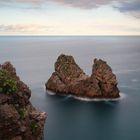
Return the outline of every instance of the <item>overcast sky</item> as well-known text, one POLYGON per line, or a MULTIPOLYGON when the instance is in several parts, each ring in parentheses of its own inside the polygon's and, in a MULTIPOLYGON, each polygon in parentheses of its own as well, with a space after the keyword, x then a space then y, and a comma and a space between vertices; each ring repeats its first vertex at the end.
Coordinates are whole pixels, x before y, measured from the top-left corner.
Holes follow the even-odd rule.
POLYGON ((0 0, 0 35, 140 35, 140 0, 0 0))

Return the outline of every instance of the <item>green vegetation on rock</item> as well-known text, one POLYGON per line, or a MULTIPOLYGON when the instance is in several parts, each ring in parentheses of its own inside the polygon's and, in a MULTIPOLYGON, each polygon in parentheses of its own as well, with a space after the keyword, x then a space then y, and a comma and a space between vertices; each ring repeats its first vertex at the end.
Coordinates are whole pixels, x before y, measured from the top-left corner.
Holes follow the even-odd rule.
POLYGON ((24 119, 25 118, 26 110, 25 108, 21 107, 16 107, 16 109, 19 114, 21 119, 24 119))
POLYGON ((38 127, 37 123, 34 121, 32 121, 30 125, 32 133, 36 133, 35 132, 38 127))
POLYGON ((9 75, 8 71, 5 70, 0 68, 0 93, 4 93, 8 94, 17 92, 18 89, 17 86, 16 80, 12 78, 10 74, 9 75))

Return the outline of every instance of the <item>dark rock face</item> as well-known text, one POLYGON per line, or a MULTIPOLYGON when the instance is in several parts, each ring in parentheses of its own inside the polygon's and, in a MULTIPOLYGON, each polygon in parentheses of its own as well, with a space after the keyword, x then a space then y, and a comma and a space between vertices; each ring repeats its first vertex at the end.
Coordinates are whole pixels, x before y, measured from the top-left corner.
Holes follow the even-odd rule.
POLYGON ((15 69, 11 64, 10 62, 7 62, 2 65, 0 65, 0 140, 42 140, 43 138, 43 130, 46 117, 46 113, 45 112, 41 112, 35 109, 30 102, 29 99, 31 95, 31 92, 27 85, 23 83, 20 79, 16 74, 16 70, 15 69), (8 90, 4 90, 4 88, 6 89, 8 90))
POLYGON ((108 64, 104 61, 99 59, 100 60, 95 59, 94 62, 91 76, 87 76, 79 66, 77 65, 72 56, 67 56, 62 54, 62 55, 59 56, 55 64, 55 71, 45 85, 46 86, 46 90, 50 90, 60 95, 67 95, 69 94, 81 97, 94 98, 118 98, 119 96, 119 90, 117 87, 117 82, 116 77, 113 73, 112 70, 108 64))
POLYGON ((93 65, 91 79, 96 79, 99 86, 101 90, 103 96, 104 95, 106 97, 110 97, 108 96, 115 97, 119 97, 119 91, 117 87, 117 80, 115 74, 112 73, 112 70, 110 66, 104 61, 100 59, 99 60, 95 59, 94 58, 94 63, 93 65))

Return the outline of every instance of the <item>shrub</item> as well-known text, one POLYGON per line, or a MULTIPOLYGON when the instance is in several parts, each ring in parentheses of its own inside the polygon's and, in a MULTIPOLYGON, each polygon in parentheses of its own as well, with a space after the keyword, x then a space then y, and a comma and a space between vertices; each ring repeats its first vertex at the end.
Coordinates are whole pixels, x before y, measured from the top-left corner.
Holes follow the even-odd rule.
POLYGON ((13 93, 17 92, 18 89, 17 86, 16 80, 11 77, 8 71, 5 70, 0 68, 0 92, 3 93, 10 94, 8 93, 13 93))
POLYGON ((30 125, 32 133, 36 133, 35 132, 38 127, 37 123, 34 121, 32 121, 30 125))
POLYGON ((20 116, 21 119, 24 119, 25 117, 26 109, 22 107, 18 107, 20 106, 16 107, 15 107, 20 116))

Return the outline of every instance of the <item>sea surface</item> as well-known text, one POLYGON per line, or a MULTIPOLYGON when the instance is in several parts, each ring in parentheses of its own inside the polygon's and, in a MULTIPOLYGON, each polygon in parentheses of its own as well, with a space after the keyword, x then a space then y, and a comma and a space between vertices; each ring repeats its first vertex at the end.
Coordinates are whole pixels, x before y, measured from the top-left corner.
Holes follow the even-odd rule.
POLYGON ((27 36, 29 37, 21 36, 16 36, 12 37, 8 36, 2 37, 1 35, 0 40, 0 63, 7 61, 11 61, 14 66, 16 67, 17 73, 24 82, 29 86, 32 91, 31 101, 34 106, 39 109, 47 112, 47 117, 45 125, 44 138, 46 140, 140 140, 140 36, 76 36, 27 36), (84 101, 70 97, 50 95, 45 91, 45 83, 51 75, 54 70, 54 64, 58 56, 61 54, 73 55, 78 65, 89 75, 91 74, 92 66, 94 58, 100 58, 106 60, 108 64, 112 67, 113 71, 117 76, 118 84, 121 94, 121 98, 116 101, 101 100, 89 101, 84 101))

